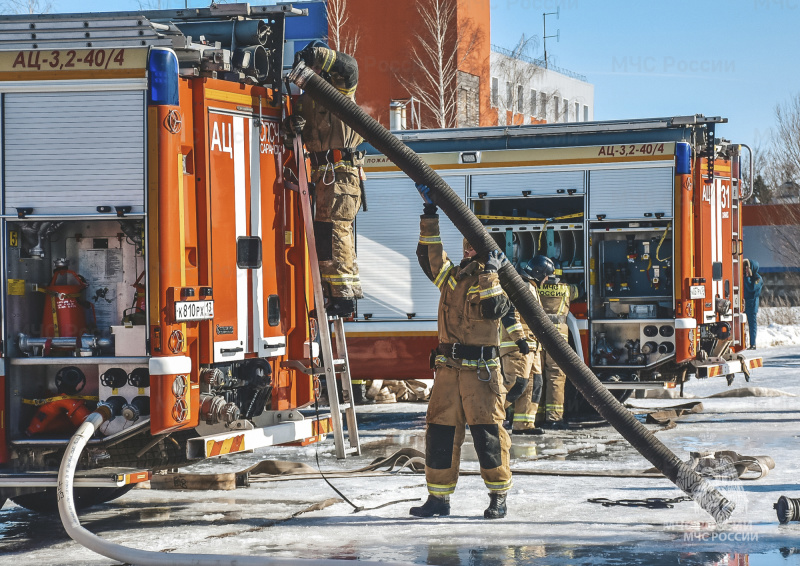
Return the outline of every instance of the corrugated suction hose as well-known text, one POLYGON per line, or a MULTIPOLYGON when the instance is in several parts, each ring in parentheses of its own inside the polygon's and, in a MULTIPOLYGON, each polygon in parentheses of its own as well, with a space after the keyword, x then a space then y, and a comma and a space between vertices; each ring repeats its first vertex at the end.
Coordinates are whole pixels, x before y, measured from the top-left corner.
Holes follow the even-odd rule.
MULTIPOLYGON (((499 271, 501 285, 539 341, 564 371, 587 401, 642 455, 719 522, 724 522, 729 518, 736 506, 728 500, 705 479, 692 470, 674 454, 621 405, 568 345, 528 290, 526 284, 508 262, 499 271)), ((416 183, 422 183, 431 188, 431 197, 478 253, 484 255, 499 248, 472 212, 442 178, 417 156, 414 152, 346 97, 301 62, 289 73, 289 79, 302 89, 317 102, 325 106, 395 164, 416 183)))

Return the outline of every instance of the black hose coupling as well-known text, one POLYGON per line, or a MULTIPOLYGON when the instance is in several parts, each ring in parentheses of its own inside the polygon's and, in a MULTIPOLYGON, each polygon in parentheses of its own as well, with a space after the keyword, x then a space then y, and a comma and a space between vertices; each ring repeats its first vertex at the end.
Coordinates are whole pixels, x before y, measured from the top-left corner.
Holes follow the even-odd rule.
POLYGON ((305 65, 305 63, 301 60, 294 66, 287 76, 288 79, 300 88, 304 88, 309 78, 315 74, 313 70, 305 65))
POLYGON ((785 524, 791 521, 800 521, 800 498, 790 498, 785 496, 781 496, 778 501, 773 506, 777 513, 778 519, 781 524, 785 524))

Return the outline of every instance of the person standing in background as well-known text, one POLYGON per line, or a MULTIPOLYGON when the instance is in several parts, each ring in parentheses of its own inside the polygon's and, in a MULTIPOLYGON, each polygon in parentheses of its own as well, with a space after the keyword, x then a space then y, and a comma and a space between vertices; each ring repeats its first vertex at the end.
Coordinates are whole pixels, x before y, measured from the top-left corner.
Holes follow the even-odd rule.
POLYGON ((757 315, 759 308, 760 297, 763 286, 763 279, 758 272, 759 268, 758 262, 754 260, 744 259, 743 263, 744 273, 744 292, 745 306, 744 311, 747 316, 749 331, 749 350, 756 350, 757 322, 757 315))

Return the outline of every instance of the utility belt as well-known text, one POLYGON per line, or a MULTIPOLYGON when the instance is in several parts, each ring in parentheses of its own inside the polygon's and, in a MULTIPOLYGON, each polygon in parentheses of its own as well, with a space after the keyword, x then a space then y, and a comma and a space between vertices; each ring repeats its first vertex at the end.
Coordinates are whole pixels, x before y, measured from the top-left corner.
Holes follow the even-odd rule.
POLYGON ((361 205, 364 211, 367 212, 366 192, 364 182, 366 178, 364 174, 363 168, 365 152, 349 148, 342 149, 331 149, 324 151, 309 153, 309 158, 313 167, 325 167, 327 172, 330 166, 333 176, 330 185, 335 179, 335 171, 333 171, 337 164, 341 164, 347 167, 358 168, 358 174, 361 196, 361 205))
POLYGON ((548 318, 550 319, 552 323, 556 325, 565 324, 568 316, 564 315, 548 314, 548 318))
POLYGON ((495 346, 476 346, 457 343, 440 343, 436 349, 436 353, 455 359, 468 360, 489 360, 499 356, 499 349, 495 346))
POLYGON ((310 152, 309 158, 313 166, 318 167, 330 164, 334 165, 341 162, 352 167, 358 167, 363 165, 364 152, 353 149, 331 149, 326 151, 316 152, 310 152))

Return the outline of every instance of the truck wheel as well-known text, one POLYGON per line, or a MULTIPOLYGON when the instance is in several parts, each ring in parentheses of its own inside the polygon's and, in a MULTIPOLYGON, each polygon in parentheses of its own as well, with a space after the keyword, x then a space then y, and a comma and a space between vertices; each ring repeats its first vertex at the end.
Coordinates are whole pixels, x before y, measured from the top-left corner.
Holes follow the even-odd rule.
MULTIPOLYGON (((583 397, 568 379, 565 386, 565 418, 569 420, 590 420, 594 417, 601 418, 595 410, 583 397)), ((609 390, 615 398, 622 404, 629 399, 633 393, 633 390, 616 390, 609 390)))
MULTIPOLYGON (((75 488, 74 494, 76 509, 83 509, 95 505, 108 502, 120 497, 132 489, 135 484, 118 487, 75 488)), ((35 512, 44 513, 50 513, 57 512, 58 508, 56 488, 48 488, 43 491, 15 496, 10 499, 18 505, 35 512)))

